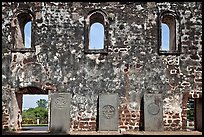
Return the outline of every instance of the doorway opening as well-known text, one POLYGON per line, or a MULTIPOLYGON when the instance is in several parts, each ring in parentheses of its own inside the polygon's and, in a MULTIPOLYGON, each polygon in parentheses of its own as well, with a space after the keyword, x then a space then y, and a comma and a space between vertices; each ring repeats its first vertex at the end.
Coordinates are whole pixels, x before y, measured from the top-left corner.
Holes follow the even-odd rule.
POLYGON ((39 125, 47 125, 48 123, 48 95, 41 95, 37 94, 33 95, 28 94, 24 94, 23 97, 23 106, 22 115, 23 119, 22 123, 23 125, 36 124, 36 126, 39 125))
POLYGON ((17 91, 16 96, 19 109, 18 112, 18 124, 19 130, 24 131, 41 131, 46 132, 48 131, 49 115, 48 96, 48 91, 44 90, 40 89, 42 88, 32 87, 24 87, 26 88, 22 88, 17 91))
POLYGON ((191 98, 188 98, 187 105, 187 130, 195 130, 195 99, 191 98))

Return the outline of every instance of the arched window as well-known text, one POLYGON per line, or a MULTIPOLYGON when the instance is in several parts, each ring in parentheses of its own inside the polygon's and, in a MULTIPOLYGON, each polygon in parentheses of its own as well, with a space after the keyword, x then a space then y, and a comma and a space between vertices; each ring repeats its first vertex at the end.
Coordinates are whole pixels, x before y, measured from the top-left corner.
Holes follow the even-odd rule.
POLYGON ((32 30, 33 26, 33 14, 28 10, 19 10, 14 17, 12 21, 13 35, 13 45, 14 43, 13 50, 16 51, 26 51, 33 50, 34 48, 32 45, 33 38, 33 34, 32 30))
POLYGON ((169 43, 170 39, 170 34, 169 36, 170 32, 169 28, 167 24, 162 23, 162 29, 161 27, 162 31, 162 35, 161 48, 163 50, 169 51, 169 47, 170 47, 169 43))
POLYGON ((32 23, 31 21, 30 21, 26 23, 24 29, 24 44, 25 48, 31 48, 31 31, 32 25, 31 27, 32 23))
POLYGON ((103 24, 99 23, 100 22, 96 22, 92 24, 90 29, 89 40, 89 49, 104 49, 104 28, 103 24))
POLYGON ((159 48, 159 53, 170 54, 175 54, 180 53, 179 38, 180 40, 179 33, 180 28, 177 15, 174 12, 166 11, 167 12, 163 12, 160 16, 160 20, 159 25, 160 29, 159 48))
POLYGON ((85 30, 85 53, 107 53, 108 43, 108 23, 109 25, 108 20, 106 15, 103 11, 99 10, 94 10, 89 13, 86 19, 85 30))

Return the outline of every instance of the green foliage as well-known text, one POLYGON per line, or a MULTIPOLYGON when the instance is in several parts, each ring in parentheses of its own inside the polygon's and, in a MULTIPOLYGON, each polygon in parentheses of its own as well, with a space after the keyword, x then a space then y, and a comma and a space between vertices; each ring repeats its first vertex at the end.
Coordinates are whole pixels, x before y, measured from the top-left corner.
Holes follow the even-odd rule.
POLYGON ((194 100, 190 99, 189 98, 187 105, 188 110, 187 111, 187 119, 190 121, 194 121, 194 116, 195 118, 194 113, 195 113, 194 110, 195 112, 194 107, 194 100))
POLYGON ((44 99, 41 99, 36 102, 39 108, 40 107, 47 108, 48 103, 49 102, 44 99))
POLYGON ((47 123, 48 115, 48 110, 47 106, 48 102, 46 100, 42 99, 41 99, 36 102, 38 105, 38 106, 34 108, 30 108, 26 110, 25 110, 22 112, 23 124, 33 124, 37 123, 37 119, 40 119, 40 123, 44 123, 43 124, 47 123))
POLYGON ((38 118, 43 117, 47 117, 48 115, 48 109, 46 108, 40 107, 36 107, 33 112, 34 112, 34 113, 37 119, 38 118))
POLYGON ((194 111, 195 110, 191 109, 187 111, 187 119, 190 121, 194 121, 194 111))

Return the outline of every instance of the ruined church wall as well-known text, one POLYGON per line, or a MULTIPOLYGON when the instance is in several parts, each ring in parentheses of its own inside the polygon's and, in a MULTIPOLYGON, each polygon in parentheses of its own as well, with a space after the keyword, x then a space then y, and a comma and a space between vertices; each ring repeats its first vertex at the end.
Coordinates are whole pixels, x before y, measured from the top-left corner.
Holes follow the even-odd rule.
POLYGON ((4 115, 7 119, 4 124, 9 125, 8 121, 15 121, 16 116, 13 116, 15 107, 10 104, 15 104, 15 99, 9 95, 14 94, 15 89, 20 87, 35 86, 44 89, 48 86, 52 88, 52 92, 67 92, 72 94, 71 109, 71 130, 96 130, 97 104, 98 95, 105 93, 118 93, 119 97, 119 128, 125 128, 128 130, 138 130, 144 126, 143 105, 143 97, 144 93, 163 94, 163 109, 165 130, 177 130, 185 128, 185 120, 186 118, 185 105, 186 96, 199 98, 202 91, 202 65, 201 67, 202 59, 202 24, 201 3, 188 2, 182 3, 166 3, 145 2, 125 3, 115 2, 93 3, 78 2, 56 3, 52 2, 34 3, 2 3, 2 23, 2 60, 3 64, 2 69, 2 104, 4 115), (90 11, 96 9, 101 9, 106 13, 109 21, 108 42, 108 54, 94 54, 84 53, 85 39, 84 25, 86 17, 90 11), (181 32, 180 37, 181 51, 181 55, 158 55, 158 17, 159 13, 166 10, 172 10, 178 13, 181 32), (21 52, 12 50, 13 43, 15 39, 11 34, 13 30, 11 23, 16 9, 28 8, 33 12, 35 19, 33 25, 34 36, 32 36, 34 51, 21 52))

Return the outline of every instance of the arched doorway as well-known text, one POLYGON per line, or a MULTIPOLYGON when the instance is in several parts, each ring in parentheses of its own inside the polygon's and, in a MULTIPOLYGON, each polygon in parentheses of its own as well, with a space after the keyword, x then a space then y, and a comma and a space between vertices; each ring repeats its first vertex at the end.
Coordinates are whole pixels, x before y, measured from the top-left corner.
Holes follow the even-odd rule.
MULTIPOLYGON (((22 126, 24 118, 22 115, 23 109, 23 95, 47 95, 47 97, 49 92, 48 90, 44 90, 38 87, 34 87, 30 86, 29 87, 25 87, 17 89, 15 95, 16 93, 16 98, 18 106, 18 120, 17 118, 18 122, 17 120, 18 125, 18 129, 22 131, 25 130, 29 130, 33 131, 31 130, 39 131, 37 130, 42 131, 42 130, 44 131, 48 131, 48 129, 49 125, 45 127, 40 128, 36 128, 37 124, 39 124, 39 119, 36 113, 34 116, 35 119, 37 119, 33 122, 32 120, 32 124, 36 124, 35 128, 31 128, 25 127, 22 126)), ((47 107, 48 111, 47 113, 48 117, 47 120, 47 124, 49 124, 49 110, 50 109, 49 106, 49 99, 48 102, 48 109, 47 107)), ((41 111, 40 109, 39 112, 41 111)))

